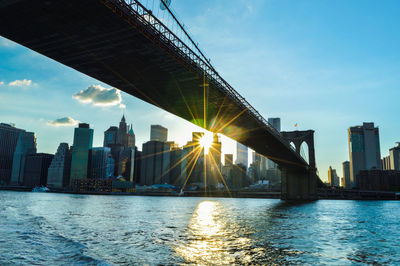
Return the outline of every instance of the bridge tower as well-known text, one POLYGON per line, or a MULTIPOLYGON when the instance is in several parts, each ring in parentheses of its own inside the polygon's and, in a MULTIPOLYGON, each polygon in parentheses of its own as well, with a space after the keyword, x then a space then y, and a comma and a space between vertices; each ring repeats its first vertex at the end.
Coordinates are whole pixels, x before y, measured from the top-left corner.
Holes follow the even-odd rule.
POLYGON ((295 151, 300 155, 300 148, 303 143, 306 143, 308 147, 308 156, 309 168, 307 169, 296 166, 281 168, 282 178, 281 184, 282 184, 281 198, 284 200, 317 200, 317 182, 318 178, 316 172, 314 141, 314 130, 281 132, 283 138, 289 142, 294 144, 295 151))

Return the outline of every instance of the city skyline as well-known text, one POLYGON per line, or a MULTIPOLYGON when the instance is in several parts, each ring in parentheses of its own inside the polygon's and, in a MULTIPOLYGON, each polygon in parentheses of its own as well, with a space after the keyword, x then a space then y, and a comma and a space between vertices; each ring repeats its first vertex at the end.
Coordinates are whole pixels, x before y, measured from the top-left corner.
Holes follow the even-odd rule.
MULTIPOLYGON (((400 40, 391 21, 399 7, 396 2, 362 5, 358 2, 348 3, 338 12, 328 15, 330 11, 339 9, 338 5, 314 2, 307 3, 301 2, 288 7, 286 3, 240 2, 236 5, 229 5, 225 2, 201 5, 195 2, 174 2, 173 7, 186 23, 193 36, 212 59, 218 70, 264 117, 281 117, 283 130, 312 129, 316 131, 315 137, 317 166, 322 179, 327 180, 326 173, 329 165, 338 170, 338 175, 343 177, 341 163, 349 159, 346 130, 351 126, 373 121, 380 128, 381 152, 382 157, 387 156, 389 150, 399 138, 400 127, 396 119, 396 93, 398 78, 395 74, 399 68, 398 54, 394 52, 400 40), (230 18, 239 10, 246 10, 235 22, 230 18), (267 26, 261 29, 255 22, 262 20, 267 26), (219 30, 224 32, 225 38, 218 37, 219 30), (344 27, 351 21, 353 27, 344 27), (368 20, 369 15, 374 17, 374 21, 368 20), (279 16, 271 14, 273 9, 279 16), (231 27, 238 27, 234 33, 231 27), (312 4, 312 12, 307 14, 312 4), (256 31, 246 31, 250 27, 256 31)), ((139 147, 147 138, 145 124, 162 124, 169 129, 170 136, 181 145, 190 139, 190 131, 202 131, 191 124, 110 87, 7 40, 0 38, 0 99, 4 122, 14 122, 17 126, 38 133, 38 151, 54 153, 59 142, 72 143, 71 130, 67 135, 59 128, 50 126, 61 122, 90 121, 96 131, 104 131, 108 125, 104 120, 111 121, 121 115, 126 105, 125 113, 129 120, 138 124, 134 127, 139 147), (99 95, 99 91, 107 92, 111 101, 106 101, 99 95), (67 117, 73 119, 56 120, 67 117)), ((100 134, 94 138, 94 146, 101 146, 102 138, 100 134)), ((234 142, 229 152, 224 149, 221 153, 236 153, 234 142)), ((223 149, 231 146, 224 143, 223 149)))

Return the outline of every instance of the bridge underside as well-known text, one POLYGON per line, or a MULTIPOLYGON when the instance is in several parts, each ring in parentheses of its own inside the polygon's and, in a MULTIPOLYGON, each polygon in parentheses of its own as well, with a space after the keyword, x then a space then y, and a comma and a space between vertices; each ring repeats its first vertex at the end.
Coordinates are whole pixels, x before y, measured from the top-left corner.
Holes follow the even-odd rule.
POLYGON ((64 1, 0 0, 0 34, 5 37, 72 68, 185 119, 214 132, 219 132, 251 148, 274 161, 284 168, 293 171, 304 171, 308 167, 304 160, 291 149, 288 144, 276 137, 272 131, 256 119, 214 82, 208 82, 206 94, 206 116, 204 116, 204 95, 202 70, 179 54, 177 49, 159 41, 155 35, 137 21, 122 14, 119 9, 114 9, 108 0, 74 0, 64 1))

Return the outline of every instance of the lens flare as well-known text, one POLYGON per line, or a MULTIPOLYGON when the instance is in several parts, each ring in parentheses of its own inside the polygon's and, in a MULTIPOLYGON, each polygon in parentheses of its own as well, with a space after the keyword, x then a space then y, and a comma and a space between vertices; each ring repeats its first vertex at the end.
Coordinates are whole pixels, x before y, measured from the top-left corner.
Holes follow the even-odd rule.
POLYGON ((213 141, 213 137, 212 133, 208 132, 207 132, 200 138, 199 143, 200 147, 204 149, 205 154, 208 154, 210 148, 211 148, 213 141))

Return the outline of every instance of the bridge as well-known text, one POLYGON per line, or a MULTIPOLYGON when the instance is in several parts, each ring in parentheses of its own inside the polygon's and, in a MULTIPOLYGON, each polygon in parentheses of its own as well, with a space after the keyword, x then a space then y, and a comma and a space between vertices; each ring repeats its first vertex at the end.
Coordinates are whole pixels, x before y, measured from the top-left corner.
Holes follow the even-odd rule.
POLYGON ((167 14, 170 20, 160 19, 143 1, 133 0, 47 0, 43 1, 27 0, 0 0, 0 35, 94 78, 189 121, 210 131, 223 134, 247 146, 278 164, 282 173, 282 200, 312 200, 317 198, 317 179, 315 165, 310 165, 290 146, 289 141, 278 132, 233 88, 218 73, 164 1, 158 2, 167 14))

